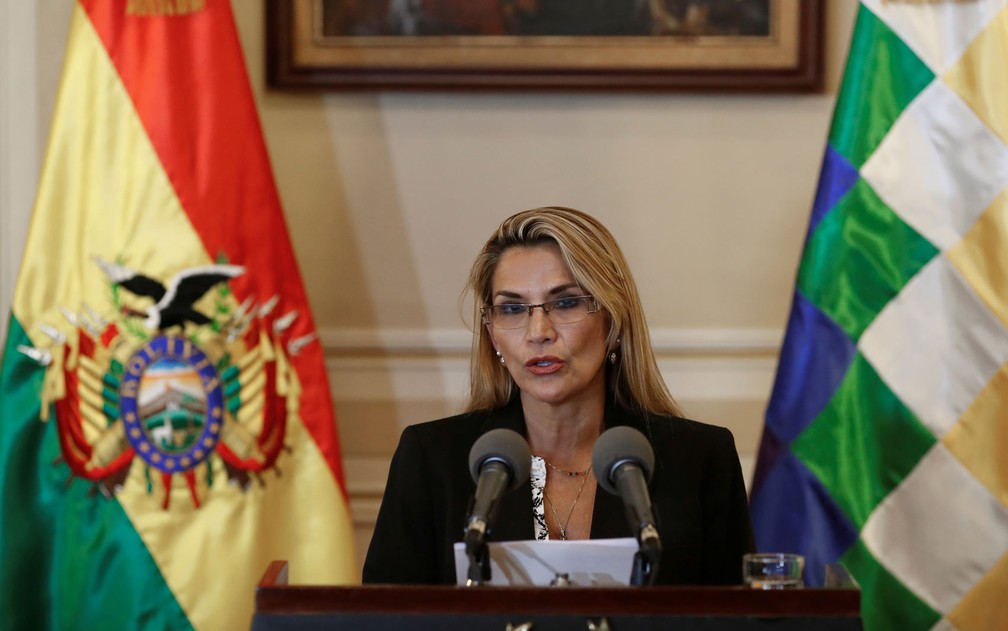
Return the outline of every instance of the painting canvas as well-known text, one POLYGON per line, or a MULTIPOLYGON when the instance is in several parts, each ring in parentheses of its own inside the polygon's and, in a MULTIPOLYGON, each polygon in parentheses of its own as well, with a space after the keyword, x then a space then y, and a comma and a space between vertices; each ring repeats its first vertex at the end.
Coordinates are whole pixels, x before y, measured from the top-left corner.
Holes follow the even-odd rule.
POLYGON ((768 36, 770 32, 770 0, 378 0, 321 0, 321 37, 415 36, 420 37, 445 36, 662 36, 768 36))
POLYGON ((822 74, 822 0, 269 0, 267 74, 274 87, 387 88, 585 88, 717 89, 809 91, 820 87, 822 74))

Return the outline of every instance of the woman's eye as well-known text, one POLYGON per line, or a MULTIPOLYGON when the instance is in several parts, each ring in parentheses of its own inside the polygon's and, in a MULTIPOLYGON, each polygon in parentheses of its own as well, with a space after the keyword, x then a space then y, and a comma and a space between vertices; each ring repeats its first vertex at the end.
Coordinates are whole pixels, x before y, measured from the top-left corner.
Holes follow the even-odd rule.
POLYGON ((496 306, 499 313, 503 315, 517 315, 527 311, 527 306, 520 304, 505 304, 496 306))
POLYGON ((564 310, 575 308, 580 304, 581 299, 577 297, 570 297, 568 298, 562 298, 557 300, 553 302, 553 308, 557 309, 564 310))

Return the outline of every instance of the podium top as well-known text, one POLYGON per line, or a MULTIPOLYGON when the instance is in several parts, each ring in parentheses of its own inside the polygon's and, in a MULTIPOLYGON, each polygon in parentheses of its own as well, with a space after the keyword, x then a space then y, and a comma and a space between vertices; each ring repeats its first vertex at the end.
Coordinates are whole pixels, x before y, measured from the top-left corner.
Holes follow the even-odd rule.
POLYGON ((860 619, 860 592, 856 589, 835 589, 813 588, 785 590, 756 590, 741 586, 721 587, 673 586, 595 588, 549 587, 487 587, 376 585, 360 586, 286 585, 287 563, 275 560, 270 566, 256 589, 256 614, 320 614, 338 612, 397 614, 427 614, 438 613, 471 614, 513 613, 561 615, 616 615, 621 614, 775 618, 802 617, 860 619))

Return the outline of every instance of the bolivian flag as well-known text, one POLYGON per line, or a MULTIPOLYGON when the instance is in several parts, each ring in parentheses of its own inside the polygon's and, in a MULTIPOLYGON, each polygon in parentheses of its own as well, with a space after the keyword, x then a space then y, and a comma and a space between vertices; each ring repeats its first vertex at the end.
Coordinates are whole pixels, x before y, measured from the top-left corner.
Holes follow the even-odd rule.
POLYGON ((292 582, 341 583, 356 581, 351 528, 334 419, 318 341, 280 207, 228 0, 77 0, 60 89, 0 371, 0 628, 161 629, 248 629, 255 584, 271 559, 290 560, 292 582))

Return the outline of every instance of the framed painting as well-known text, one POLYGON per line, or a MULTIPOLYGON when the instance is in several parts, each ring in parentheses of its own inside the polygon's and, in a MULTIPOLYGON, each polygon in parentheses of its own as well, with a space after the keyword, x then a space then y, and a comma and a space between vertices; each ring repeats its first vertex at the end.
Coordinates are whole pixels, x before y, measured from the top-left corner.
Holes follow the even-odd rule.
POLYGON ((267 73, 269 86, 280 88, 371 89, 539 89, 809 92, 822 89, 824 0, 267 0, 267 73))

